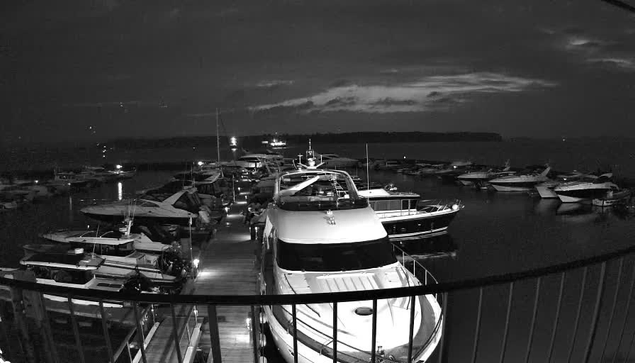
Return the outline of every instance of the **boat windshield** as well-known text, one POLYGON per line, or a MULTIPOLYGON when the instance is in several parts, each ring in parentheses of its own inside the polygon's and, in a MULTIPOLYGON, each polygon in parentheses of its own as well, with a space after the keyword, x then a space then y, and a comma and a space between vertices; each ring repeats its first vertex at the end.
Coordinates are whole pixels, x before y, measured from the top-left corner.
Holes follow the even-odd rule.
POLYGON ((277 261, 279 266, 284 269, 296 271, 349 271, 376 268, 394 263, 397 261, 389 241, 387 237, 377 240, 348 243, 326 244, 301 244, 278 241, 277 248, 277 261))
POLYGON ((183 193, 183 195, 172 205, 176 208, 184 210, 196 214, 198 213, 202 204, 200 199, 197 194, 193 193, 183 193))

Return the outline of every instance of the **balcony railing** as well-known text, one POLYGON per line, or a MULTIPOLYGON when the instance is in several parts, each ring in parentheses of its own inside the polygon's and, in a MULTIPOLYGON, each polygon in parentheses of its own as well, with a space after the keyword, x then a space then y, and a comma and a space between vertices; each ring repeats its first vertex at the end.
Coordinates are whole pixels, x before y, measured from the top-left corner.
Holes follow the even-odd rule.
MULTIPOLYGON (((6 358, 14 362, 84 362, 88 361, 119 362, 135 361, 154 362, 157 348, 150 342, 161 333, 155 328, 158 315, 170 322, 169 338, 160 348, 172 346, 174 361, 183 362, 205 361, 226 362, 239 361, 236 354, 225 354, 235 342, 244 340, 250 361, 259 362, 263 354, 273 362, 274 342, 264 336, 260 329, 263 323, 260 311, 263 306, 286 306, 292 317, 289 330, 296 348, 298 340, 296 310, 297 305, 325 303, 333 304, 335 312, 341 303, 362 300, 371 301, 374 306, 382 299, 409 298, 414 300, 417 296, 436 295, 443 305, 442 338, 429 362, 630 362, 635 335, 635 324, 631 304, 635 282, 635 246, 592 257, 525 271, 460 281, 434 283, 427 270, 412 261, 423 285, 391 289, 320 294, 276 295, 192 295, 110 294, 94 291, 84 291, 0 277, 0 283, 12 293, 4 298, 12 308, 1 311, 2 320, 0 341, 6 358), (66 306, 73 342, 71 346, 50 329, 55 319, 46 308, 42 294, 62 296, 68 300, 66 306), (114 318, 103 307, 104 301, 121 300, 130 312, 134 325, 124 337, 117 337, 113 329, 114 318), (224 321, 218 310, 240 308, 237 313, 247 319, 243 327, 244 332, 231 339, 223 335, 224 321), (81 328, 76 306, 71 299, 90 300, 95 302, 97 328, 89 331, 81 328), (33 323, 40 334, 33 337, 33 323)), ((338 362, 339 344, 333 344, 331 351, 322 356, 327 361, 338 362)), ((370 362, 391 362, 391 357, 383 357, 373 351, 370 362)), ((378 325, 373 324, 370 346, 375 346, 378 325)), ((333 337, 337 337, 337 319, 333 319, 333 337)), ((408 358, 415 354, 410 343, 408 358)), ((302 360, 297 354, 292 354, 294 361, 302 360)))

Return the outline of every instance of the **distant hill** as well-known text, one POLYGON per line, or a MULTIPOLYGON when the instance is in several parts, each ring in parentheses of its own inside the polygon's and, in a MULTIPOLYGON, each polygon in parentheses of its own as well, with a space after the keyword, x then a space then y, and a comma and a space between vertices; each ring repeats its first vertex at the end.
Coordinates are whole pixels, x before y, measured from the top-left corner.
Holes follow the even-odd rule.
MULTIPOLYGON (((264 140, 270 141, 274 138, 286 141, 288 145, 306 144, 310 138, 314 143, 325 144, 360 143, 435 142, 499 142, 503 140, 502 135, 495 133, 455 132, 447 133, 419 132, 356 132, 354 133, 298 134, 294 135, 284 134, 272 134, 256 135, 239 137, 238 142, 241 147, 250 148, 261 146, 264 140)), ((109 146, 130 149, 142 149, 150 147, 172 148, 208 146, 216 143, 216 135, 208 136, 180 137, 157 139, 120 139, 107 142, 109 146)), ((229 143, 228 136, 221 136, 220 142, 222 147, 226 147, 229 143)))

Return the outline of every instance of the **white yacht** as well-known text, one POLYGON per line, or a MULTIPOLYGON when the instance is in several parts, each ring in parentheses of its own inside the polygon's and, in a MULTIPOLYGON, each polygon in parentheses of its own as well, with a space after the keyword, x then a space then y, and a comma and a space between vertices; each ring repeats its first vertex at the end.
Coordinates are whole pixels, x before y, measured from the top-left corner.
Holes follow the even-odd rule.
POLYGON ((567 182, 582 180, 595 180, 597 176, 588 174, 584 174, 575 170, 569 174, 562 174, 557 176, 556 179, 551 179, 536 185, 536 189, 542 199, 557 199, 558 197, 554 190, 558 186, 567 182))
POLYGON ((490 180, 489 182, 497 191, 504 192, 527 192, 533 190, 537 184, 547 181, 548 179, 547 175, 551 169, 548 165, 541 173, 533 173, 516 175, 504 176, 490 180))
POLYGON ((561 202, 566 203, 573 203, 592 200, 592 199, 604 197, 608 191, 618 191, 620 188, 611 181, 612 175, 611 173, 601 174, 597 179, 591 181, 585 180, 570 182, 559 185, 554 190, 561 202))
POLYGON ((471 171, 460 175, 456 178, 461 184, 467 186, 474 185, 480 187, 486 187, 489 183, 490 180, 506 176, 510 176, 515 174, 516 172, 510 170, 511 168, 509 161, 507 161, 504 168, 496 170, 491 168, 486 170, 481 170, 471 171))
MULTIPOLYGON (((331 293, 414 286, 421 285, 420 281, 396 259, 386 232, 376 214, 370 207, 367 199, 360 196, 350 176, 342 171, 313 169, 285 172, 276 179, 273 202, 267 207, 262 250, 262 272, 260 276, 260 294, 288 294, 331 293)), ((342 302, 338 304, 337 356, 339 361, 369 361, 373 351, 391 361, 407 361, 409 341, 410 313, 414 308, 413 347, 413 362, 428 360, 437 345, 442 334, 442 311, 434 295, 416 296, 413 306, 409 297, 378 301, 377 311, 373 311, 371 301, 342 302), (373 315, 376 314, 377 330, 376 347, 370 347, 373 315)), ((293 350, 293 331, 289 329, 293 320, 291 305, 264 306, 264 313, 277 348, 287 362, 333 362, 333 305, 328 303, 297 306, 297 352, 293 350)))
POLYGON ((458 213, 464 207, 459 200, 448 202, 433 200, 423 200, 419 194, 411 192, 401 192, 384 187, 375 189, 359 190, 360 195, 366 197, 389 235, 390 239, 401 240, 419 238, 426 235, 447 231, 449 225, 458 213))
POLYGON ((96 205, 82 208, 81 212, 91 218, 97 220, 111 222, 120 222, 126 218, 132 217, 136 220, 153 220, 163 224, 169 224, 188 225, 190 220, 200 219, 200 223, 206 224, 211 222, 209 208, 203 205, 194 188, 185 188, 169 196, 158 194, 145 194, 136 199, 119 201, 107 204, 96 205))

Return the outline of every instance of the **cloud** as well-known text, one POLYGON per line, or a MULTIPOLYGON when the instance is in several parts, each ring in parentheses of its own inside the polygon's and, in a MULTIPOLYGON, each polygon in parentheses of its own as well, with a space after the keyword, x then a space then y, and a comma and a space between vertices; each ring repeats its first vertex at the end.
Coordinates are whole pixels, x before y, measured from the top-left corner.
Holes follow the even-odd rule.
POLYGON ((456 75, 430 76, 418 79, 412 82, 399 83, 392 85, 359 85, 355 84, 332 87, 324 91, 308 97, 292 99, 277 103, 255 106, 250 109, 254 112, 268 112, 272 110, 278 111, 282 108, 289 108, 300 109, 306 112, 332 112, 343 111, 373 113, 419 112, 423 111, 444 110, 456 105, 470 101, 472 97, 479 94, 494 93, 520 92, 535 88, 552 87, 557 84, 548 81, 510 76, 497 73, 470 73, 456 75))
POLYGON ((273 88, 283 86, 289 86, 293 84, 295 82, 292 80, 268 80, 266 81, 261 81, 256 84, 255 87, 260 88, 273 88))
POLYGON ((557 39, 555 43, 557 48, 575 56, 582 62, 587 64, 604 66, 610 69, 624 71, 635 71, 635 53, 630 50, 630 47, 624 50, 625 44, 618 41, 606 41, 597 36, 593 36, 586 34, 583 30, 575 28, 565 28, 560 30, 556 29, 539 28, 539 30, 557 39))

